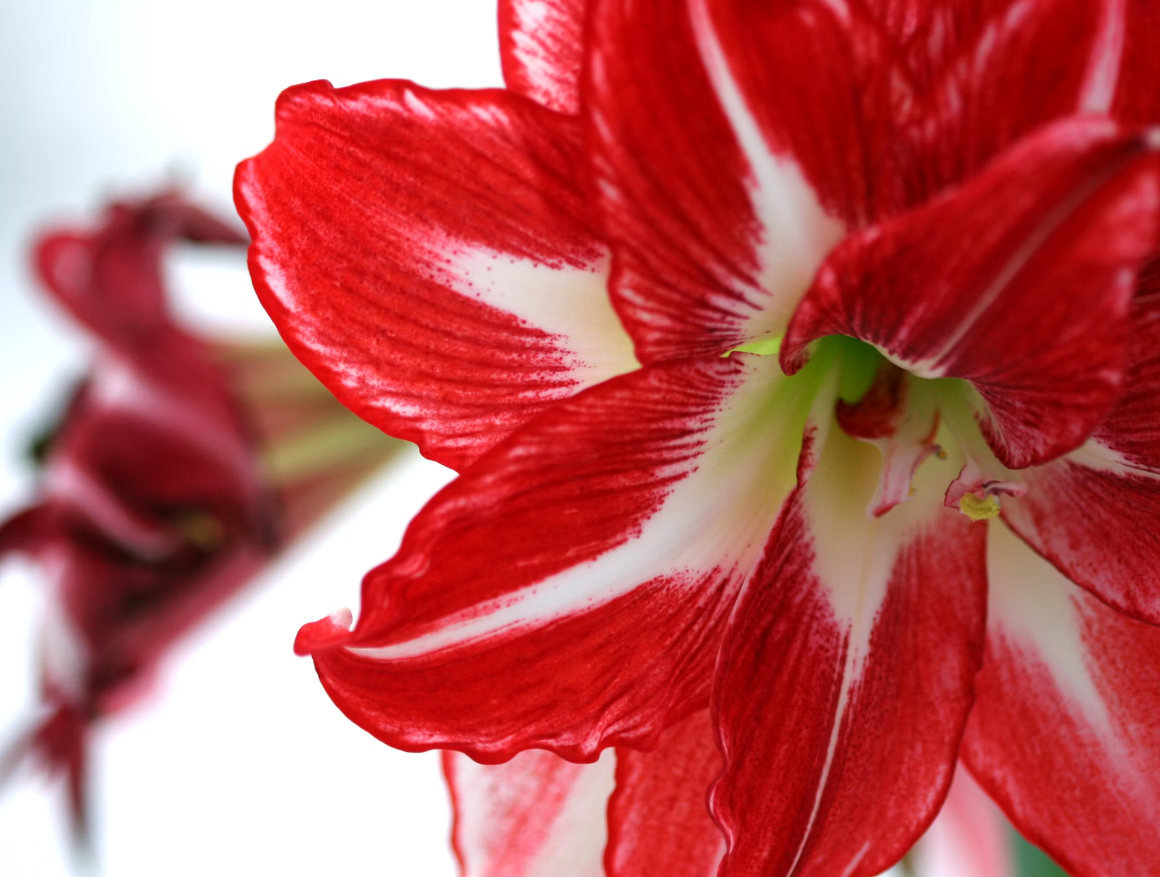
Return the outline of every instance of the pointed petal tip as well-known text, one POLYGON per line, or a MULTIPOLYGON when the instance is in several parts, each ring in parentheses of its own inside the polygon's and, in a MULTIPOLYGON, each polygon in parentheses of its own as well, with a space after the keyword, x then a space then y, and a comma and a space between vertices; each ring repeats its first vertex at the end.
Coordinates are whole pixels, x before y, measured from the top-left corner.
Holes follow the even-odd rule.
POLYGON ((349 640, 353 618, 351 609, 343 608, 318 621, 306 624, 299 631, 294 642, 294 653, 299 656, 306 656, 338 646, 349 640))

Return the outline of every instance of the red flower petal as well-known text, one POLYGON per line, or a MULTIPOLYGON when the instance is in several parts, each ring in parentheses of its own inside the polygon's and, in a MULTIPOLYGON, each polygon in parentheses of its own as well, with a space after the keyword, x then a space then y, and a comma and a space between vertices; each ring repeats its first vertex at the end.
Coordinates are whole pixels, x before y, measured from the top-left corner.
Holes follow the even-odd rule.
POLYGON ((731 875, 875 875, 896 862, 920 836, 936 814, 951 780, 959 741, 973 698, 973 678, 982 658, 985 610, 984 529, 942 506, 942 488, 958 461, 929 460, 916 474, 916 496, 879 519, 863 513, 875 489, 881 464, 878 452, 834 429, 809 480, 787 505, 764 560, 740 598, 722 648, 713 700, 726 760, 725 772, 712 793, 712 807, 730 842, 724 873, 731 875))
POLYGON ((707 789, 720 773, 721 761, 708 711, 703 709, 667 731, 656 751, 645 753, 622 748, 617 750, 616 789, 608 803, 609 840, 604 869, 608 877, 715 877, 725 845, 720 831, 712 820, 707 809, 707 789))
POLYGON ((1104 8, 1107 22, 1102 43, 1107 46, 1106 54, 1118 58, 1118 63, 1106 63, 1103 78, 1106 83, 1101 90, 1101 97, 1107 95, 1110 112, 1118 120, 1128 125, 1154 125, 1160 123, 1160 55, 1160 8, 1150 0, 1113 0, 1096 5, 1104 8))
POLYGON ((604 877, 601 861, 606 835, 605 807, 613 787, 614 755, 609 751, 595 764, 575 765, 545 751, 522 751, 506 764, 481 766, 459 752, 443 752, 444 771, 451 791, 455 815, 453 843, 464 877, 604 877))
POLYGON ((989 443, 1006 466, 1021 468, 1051 459, 1080 445, 1113 404, 1122 384, 1128 309, 1137 268, 1156 243, 1160 197, 1155 153, 1160 141, 1150 136, 1120 136, 1112 124, 1100 118, 1080 117, 1056 124, 1020 143, 957 193, 844 241, 826 263, 793 319, 780 356, 790 371, 804 361, 806 344, 826 334, 843 333, 872 342, 898 363, 924 377, 949 376, 970 379, 988 405, 977 414, 989 443))
POLYGON ((701 5, 651 2, 596 4, 591 25, 587 105, 597 187, 603 208, 605 229, 614 243, 616 262, 612 285, 613 300, 636 344, 641 361, 720 353, 756 336, 780 333, 823 256, 842 233, 842 225, 823 212, 793 153, 773 152, 741 96, 701 5))
POLYGON ((382 81, 336 90, 322 82, 290 88, 279 100, 277 139, 262 154, 240 165, 235 186, 238 207, 254 238, 249 265, 263 303, 294 352, 349 408, 392 435, 416 441, 427 456, 459 468, 551 403, 636 366, 628 340, 607 301, 605 252, 592 233, 576 175, 580 144, 578 124, 506 92, 432 92, 401 82, 382 81))
POLYGON ((1016 532, 1071 579, 1113 607, 1137 619, 1160 625, 1160 258, 1154 258, 1143 272, 1130 312, 1130 333, 1124 393, 1084 448, 1050 464, 1021 473, 1029 489, 1025 496, 1004 506, 1005 520, 1016 532))
POLYGON ((434 498, 412 523, 398 556, 366 576, 362 616, 345 644, 313 653, 326 691, 349 718, 391 745, 404 749, 455 748, 493 764, 529 747, 547 748, 573 760, 591 760, 607 745, 654 746, 661 730, 694 707, 706 705, 719 636, 740 583, 755 562, 792 481, 812 379, 788 381, 769 357, 738 356, 650 367, 605 383, 553 408, 480 460, 434 498))
POLYGON ((1094 431, 1093 438, 1101 445, 1120 457, 1128 465, 1160 472, 1160 253, 1154 253, 1140 273, 1129 313, 1130 330, 1123 390, 1114 407, 1094 431))
POLYGON ((988 561, 990 588, 986 662, 978 680, 978 699, 964 740, 963 756, 973 773, 1026 837, 1045 849, 1076 877, 1160 873, 1160 744, 1155 729, 1160 726, 1160 631, 1113 611, 1071 583, 1000 524, 994 524, 989 539, 988 561))
POLYGON ((1026 495, 1004 505, 1004 518, 1018 534, 1071 579, 1120 612, 1141 620, 1160 625, 1160 475, 1124 465, 1095 444, 1043 467, 1027 470, 1025 479, 1029 489, 1026 495))
POLYGON ((526 96, 554 110, 573 114, 579 112, 584 19, 588 4, 586 0, 500 0, 498 10, 501 60, 505 82, 510 90, 526 96))

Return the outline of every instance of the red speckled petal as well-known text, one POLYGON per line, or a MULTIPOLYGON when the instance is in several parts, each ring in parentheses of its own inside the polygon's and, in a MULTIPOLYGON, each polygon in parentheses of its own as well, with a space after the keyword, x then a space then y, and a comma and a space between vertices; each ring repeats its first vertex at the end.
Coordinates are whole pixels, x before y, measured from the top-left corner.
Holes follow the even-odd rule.
POLYGON ((616 757, 608 750, 596 764, 573 764, 547 752, 536 750, 518 753, 509 763, 481 766, 459 752, 443 752, 443 764, 455 812, 453 842, 463 877, 605 877, 601 862, 607 833, 605 811, 613 786, 616 757))
POLYGON ((236 201, 253 237, 249 264, 260 298, 292 350, 347 407, 390 434, 418 442, 426 456, 458 469, 550 404, 636 366, 629 341, 607 299, 607 253, 593 233, 577 174, 581 151, 579 123, 506 92, 431 92, 403 82, 383 81, 336 90, 323 81, 291 88, 279 99, 277 137, 264 152, 240 165, 235 182, 236 201))
POLYGON ((880 518, 868 518, 864 511, 875 489, 881 463, 879 452, 833 428, 815 470, 786 506, 761 566, 739 599, 722 649, 713 701, 727 766, 712 795, 712 807, 730 842, 723 873, 732 877, 875 876, 899 860, 933 821, 952 779, 959 742, 973 699, 973 680, 982 659, 985 614, 984 527, 942 507, 942 490, 957 461, 931 458, 916 473, 916 495, 880 518))
POLYGON ((839 332, 871 342, 898 363, 924 377, 952 376, 971 380, 982 398, 976 416, 999 460, 1014 469, 1038 464, 1079 447, 1109 410, 1121 390, 1126 351, 1129 307, 1139 266, 1156 245, 1160 203, 1156 137, 1121 135, 1112 123, 1095 117, 1079 117, 1051 126, 1017 145, 957 192, 916 211, 847 239, 830 257, 794 317, 780 355, 790 371, 807 358, 806 345, 818 337, 839 332))
POLYGON ((708 812, 707 799, 709 786, 721 772, 721 760, 708 710, 699 711, 666 731, 657 750, 647 753, 626 749, 617 749, 616 789, 608 805, 609 843, 605 859, 605 873, 610 877, 715 877, 725 845, 723 836, 708 812))
POLYGON ((578 113, 580 104, 580 78, 583 55, 584 18, 588 5, 587 0, 500 0, 498 9, 500 49, 504 78, 508 88, 559 112, 578 113))
POLYGON ((1027 838, 1046 850, 1074 877, 1160 873, 1160 629, 1121 615, 1077 588, 997 521, 991 524, 988 554, 990 589, 986 659, 978 680, 978 699, 963 743, 963 757, 972 772, 1027 838))
POLYGON ((786 379, 771 357, 737 356, 651 367, 607 382, 553 408, 481 459, 433 499, 411 524, 398 555, 365 577, 361 618, 344 642, 334 640, 334 622, 324 621, 325 647, 318 649, 310 624, 300 634, 298 650, 312 651, 321 680, 336 704, 355 722, 398 749, 458 749, 492 764, 530 747, 547 748, 572 760, 591 761, 605 745, 655 746, 659 732, 689 710, 706 704, 721 631, 740 583, 753 567, 791 485, 814 378, 786 379))

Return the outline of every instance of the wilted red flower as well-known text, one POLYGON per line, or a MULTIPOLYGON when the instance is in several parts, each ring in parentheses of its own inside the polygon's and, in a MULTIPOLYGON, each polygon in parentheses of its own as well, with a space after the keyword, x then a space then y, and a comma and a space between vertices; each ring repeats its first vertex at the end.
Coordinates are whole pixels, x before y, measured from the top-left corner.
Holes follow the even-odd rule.
MULTIPOLYGON (((727 845, 724 875, 872 875, 898 860, 933 820, 960 757, 1022 832, 1077 874, 1160 872, 1159 620, 1160 436, 1157 245, 1160 199, 1160 23, 1145 0, 997 0, 990 2, 507 2, 500 14, 508 92, 432 92, 406 82, 295 86, 280 98, 275 143, 239 168, 235 195, 253 237, 250 267, 263 303, 296 353, 352 410, 462 472, 413 522, 396 557, 367 574, 357 626, 345 611, 301 630, 298 641, 339 708, 378 738, 403 749, 452 748, 488 764, 539 747, 579 762, 664 745, 662 733, 708 704, 723 763, 710 803, 727 845)), ((640 772, 620 772, 609 814, 609 874, 649 873, 621 859, 638 835, 615 802, 638 799, 674 762, 650 756, 640 772)))
POLYGON ((140 201, 112 204, 95 230, 49 232, 35 246, 35 268, 42 283, 93 335, 98 347, 94 363, 60 418, 38 443, 43 478, 37 502, 0 525, 0 554, 20 551, 41 562, 52 588, 43 640, 41 687, 48 716, 8 753, 9 766, 28 752, 68 775, 75 826, 83 832, 86 740, 90 723, 120 710, 148 684, 150 675, 177 638, 251 579, 278 549, 390 455, 394 445, 357 422, 279 345, 202 342, 175 323, 168 312, 161 273, 162 252, 175 240, 243 246, 246 237, 172 192, 140 201), (304 462, 294 460, 295 444, 335 424, 352 424, 364 435, 304 462))

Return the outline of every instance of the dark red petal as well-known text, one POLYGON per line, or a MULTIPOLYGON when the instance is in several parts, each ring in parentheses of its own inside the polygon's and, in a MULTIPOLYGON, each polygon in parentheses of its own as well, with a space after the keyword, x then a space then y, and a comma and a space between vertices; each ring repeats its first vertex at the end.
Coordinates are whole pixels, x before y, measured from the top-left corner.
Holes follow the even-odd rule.
POLYGON ((961 763, 956 771, 950 790, 937 818, 911 854, 918 874, 941 877, 1018 877, 1018 869, 1009 824, 998 807, 981 788, 961 763))
POLYGON ((1132 466, 1160 472, 1160 254, 1154 254, 1141 271, 1129 312, 1129 334, 1123 391, 1113 408, 1093 432, 1093 438, 1132 466))
POLYGON ((1114 96, 1110 101, 1110 112, 1118 120, 1128 125, 1160 125, 1160 43, 1160 8, 1151 0, 1109 0, 1098 5, 1104 8, 1109 20, 1115 26, 1108 29, 1107 54, 1117 57, 1118 63, 1108 63, 1106 77, 1114 89, 1114 96))
POLYGON ((234 188, 238 207, 254 238, 249 264, 261 300, 294 352, 349 408, 392 435, 416 441, 427 456, 458 469, 547 405, 636 365, 629 342, 607 300, 605 249, 593 235, 576 169, 581 154, 579 123, 506 92, 431 92, 403 82, 384 81, 335 90, 322 81, 289 89, 279 100, 277 138, 263 153, 239 166, 234 188))
POLYGON ((587 0, 500 0, 498 9, 500 52, 505 83, 510 90, 526 96, 554 110, 573 114, 579 112, 584 19, 588 5, 587 0))
POLYGON ((647 753, 622 748, 617 750, 616 788, 608 804, 609 839, 604 871, 610 877, 715 877, 724 848, 724 837, 711 818, 707 806, 708 788, 721 771, 721 760, 708 710, 699 711, 667 731, 655 751, 647 753))
POLYGON ((595 764, 573 764, 543 750, 522 752, 503 765, 479 765, 459 752, 443 752, 443 767, 451 793, 455 816, 453 844, 465 877, 604 877, 601 861, 606 835, 605 806, 613 789, 614 755, 609 751, 595 764))
POLYGON ((811 380, 785 379, 771 357, 736 356, 655 366, 611 380, 551 409, 481 459, 433 499, 411 524, 398 555, 365 577, 361 618, 345 644, 313 653, 320 678, 334 701, 352 720, 392 746, 405 749, 454 748, 491 764, 529 747, 547 748, 572 760, 592 760, 605 745, 654 746, 660 731, 689 710, 706 704, 720 634, 740 583, 760 554, 782 499, 791 490, 811 380))
POLYGON ((216 369, 190 340, 177 337, 168 351, 124 362, 108 359, 98 362, 61 427, 46 464, 46 495, 67 505, 101 531, 140 558, 157 558, 185 541, 181 531, 188 515, 209 515, 224 538, 244 532, 259 541, 270 534, 270 496, 258 463, 255 447, 222 372, 216 369))
POLYGON ((898 51, 896 72, 891 82, 895 134, 884 150, 874 156, 874 163, 898 164, 904 187, 901 196, 910 205, 921 203, 943 188, 968 180, 1001 152, 1042 125, 1075 113, 1101 113, 1106 109, 1108 74, 1116 65, 1116 36, 1122 24, 1114 2, 1064 0, 1024 3, 1019 0, 956 0, 944 3, 871 1, 898 51))
POLYGON ((586 87, 586 113, 604 225, 614 247, 613 300, 636 344, 641 361, 723 352, 761 334, 778 335, 827 250, 842 235, 841 223, 824 213, 793 152, 772 150, 738 91, 701 5, 650 0, 636 3, 598 2, 593 9, 586 87))
POLYGON ((1109 410, 1122 386, 1129 304, 1138 266, 1156 245, 1159 203, 1156 151, 1160 141, 1150 136, 1122 136, 1106 119, 1079 117, 1049 127, 1017 145, 956 193, 888 223, 846 239, 830 257, 794 317, 780 355, 790 371, 805 361, 807 343, 826 334, 849 334, 872 343, 898 363, 924 377, 950 376, 969 379, 988 404, 976 413, 989 443, 1004 464, 1017 469, 1049 460, 1080 445, 1109 410))
POLYGON ((723 874, 735 876, 876 875, 898 861, 935 817, 952 777, 959 742, 973 699, 973 679, 982 658, 985 612, 984 529, 942 506, 942 490, 957 461, 931 458, 917 472, 914 497, 878 519, 863 513, 875 489, 881 459, 877 451, 833 429, 814 472, 787 504, 762 563, 740 597, 723 645, 712 699, 727 765, 712 794, 712 809, 730 841, 723 874))
POLYGON ((964 739, 963 757, 974 774, 1027 838, 1045 849, 1075 877, 1160 873, 1160 630, 1117 613, 1072 584, 998 522, 989 537, 988 561, 990 588, 986 661, 978 679, 978 700, 964 739))
POLYGON ((98 226, 91 230, 54 230, 41 236, 33 247, 33 263, 41 283, 74 317, 125 356, 143 348, 155 349, 163 347, 173 330, 169 319, 161 271, 161 256, 168 245, 180 239, 203 243, 244 244, 246 239, 239 231, 173 192, 147 199, 111 204, 98 226))

